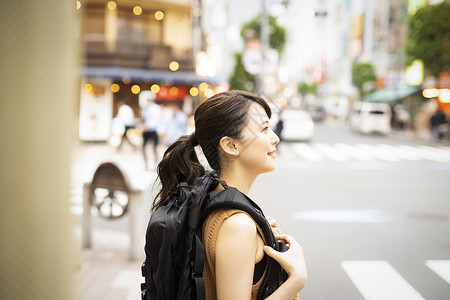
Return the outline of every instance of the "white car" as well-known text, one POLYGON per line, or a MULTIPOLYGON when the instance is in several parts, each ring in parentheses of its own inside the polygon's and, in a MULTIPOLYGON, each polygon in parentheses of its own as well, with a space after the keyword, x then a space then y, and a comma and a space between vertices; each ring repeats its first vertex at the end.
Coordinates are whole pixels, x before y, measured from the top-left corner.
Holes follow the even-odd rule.
POLYGON ((385 103, 357 102, 354 106, 350 118, 350 127, 354 130, 363 133, 371 133, 388 134, 391 130, 391 110, 389 105, 385 103))
POLYGON ((283 122, 283 129, 281 133, 281 140, 288 141, 308 141, 312 139, 314 135, 314 123, 311 115, 309 112, 300 110, 286 110, 281 113, 281 118, 283 122))

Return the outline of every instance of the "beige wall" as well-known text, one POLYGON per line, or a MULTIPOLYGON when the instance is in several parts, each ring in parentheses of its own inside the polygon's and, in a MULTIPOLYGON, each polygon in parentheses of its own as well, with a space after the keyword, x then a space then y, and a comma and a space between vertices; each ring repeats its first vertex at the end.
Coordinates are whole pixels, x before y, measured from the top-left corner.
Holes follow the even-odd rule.
POLYGON ((48 0, 44 1, 2 1, 0 12, 0 85, 0 135, 1 139, 0 162, 0 299, 37 299, 48 300, 73 299, 72 279, 76 270, 74 255, 69 197, 70 153, 74 137, 75 85, 76 71, 74 67, 76 46, 75 1, 48 0))

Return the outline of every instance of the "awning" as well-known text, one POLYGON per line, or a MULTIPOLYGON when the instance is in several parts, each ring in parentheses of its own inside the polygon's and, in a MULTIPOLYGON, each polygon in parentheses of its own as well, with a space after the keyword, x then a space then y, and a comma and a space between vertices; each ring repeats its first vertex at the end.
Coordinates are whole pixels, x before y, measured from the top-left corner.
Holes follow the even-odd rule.
POLYGON ((210 77, 206 77, 200 76, 194 72, 178 71, 174 72, 170 71, 139 69, 115 67, 99 67, 87 66, 82 69, 82 76, 89 78, 109 78, 115 80, 122 80, 123 78, 128 76, 133 82, 156 82, 168 85, 176 84, 191 85, 197 85, 203 82, 206 82, 210 84, 218 84, 223 82, 218 76, 210 77))
POLYGON ((392 88, 387 88, 375 91, 367 96, 368 101, 373 102, 381 102, 390 103, 404 98, 420 90, 420 88, 419 87, 409 86, 404 86, 406 87, 392 88))

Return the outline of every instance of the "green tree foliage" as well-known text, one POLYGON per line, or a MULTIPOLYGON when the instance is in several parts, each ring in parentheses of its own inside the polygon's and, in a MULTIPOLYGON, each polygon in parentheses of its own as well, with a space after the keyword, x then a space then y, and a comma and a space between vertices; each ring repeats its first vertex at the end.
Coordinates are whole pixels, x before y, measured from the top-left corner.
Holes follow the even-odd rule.
MULTIPOLYGON (((281 53, 284 48, 286 40, 286 29, 277 23, 277 18, 269 15, 269 44, 271 48, 276 49, 281 53)), ((261 16, 258 16, 249 22, 244 24, 241 30, 241 36, 245 39, 250 37, 260 39, 260 34, 261 16)))
POLYGON ((256 84, 256 76, 251 74, 247 72, 243 64, 242 59, 242 53, 235 53, 235 67, 233 72, 229 80, 230 85, 230 89, 234 89, 243 90, 251 92, 255 92, 254 91, 256 84))
POLYGON ((363 96, 372 92, 375 90, 376 82, 376 75, 374 66, 370 63, 359 63, 355 62, 352 66, 352 83, 357 87, 359 91, 361 96, 363 96))
POLYGON ((300 82, 298 85, 298 92, 304 96, 308 94, 312 94, 317 95, 317 91, 318 85, 317 83, 309 84, 308 84, 305 82, 300 82))
POLYGON ((424 67, 434 76, 438 77, 441 72, 450 70, 450 0, 447 0, 435 5, 429 5, 419 9, 414 16, 409 19, 409 29, 408 38, 406 46, 406 51, 409 63, 416 59, 420 59, 424 62, 424 67))

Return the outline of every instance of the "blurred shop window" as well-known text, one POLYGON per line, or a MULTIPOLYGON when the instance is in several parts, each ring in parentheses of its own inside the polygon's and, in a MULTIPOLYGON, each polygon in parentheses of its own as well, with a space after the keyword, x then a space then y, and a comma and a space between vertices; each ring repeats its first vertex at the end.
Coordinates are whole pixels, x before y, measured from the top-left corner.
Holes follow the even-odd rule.
POLYGON ((119 41, 124 42, 145 43, 144 23, 140 20, 135 20, 124 17, 119 17, 118 22, 118 35, 119 41))
POLYGON ((84 26, 83 30, 84 34, 85 41, 100 41, 104 40, 105 25, 104 16, 104 10, 101 8, 91 8, 86 11, 86 18, 84 18, 84 26))

